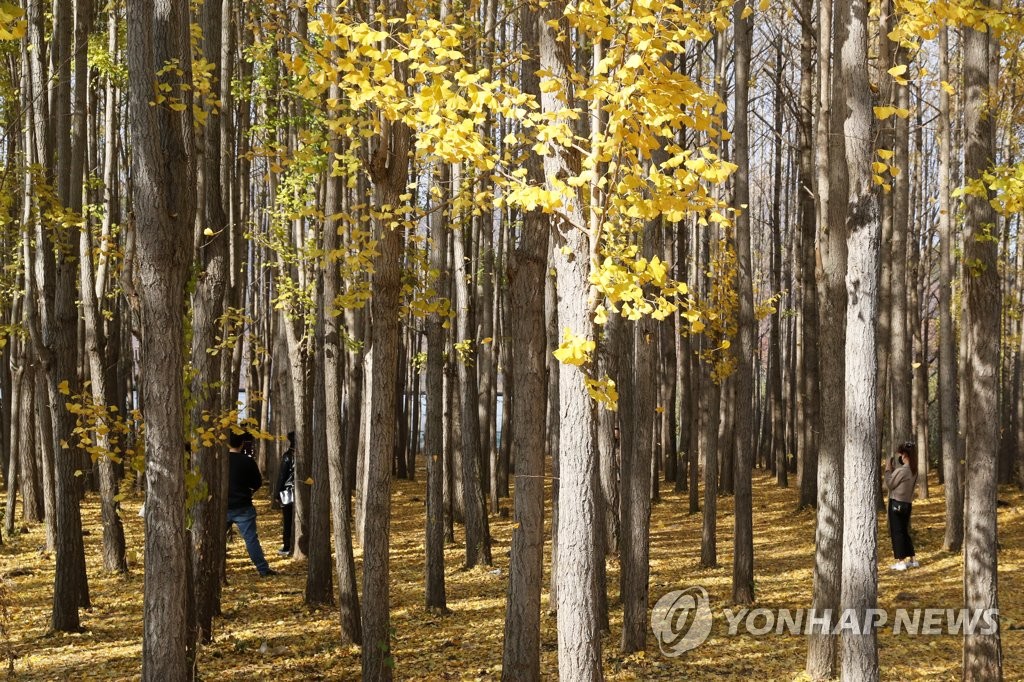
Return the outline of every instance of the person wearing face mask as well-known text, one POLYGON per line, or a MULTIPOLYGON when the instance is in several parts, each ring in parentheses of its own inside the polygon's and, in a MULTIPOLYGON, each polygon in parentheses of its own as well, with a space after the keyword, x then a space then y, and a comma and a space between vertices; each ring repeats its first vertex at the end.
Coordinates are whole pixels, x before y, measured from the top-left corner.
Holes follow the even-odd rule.
POLYGON ((889 492, 888 519, 893 551, 896 561, 891 567, 894 571, 902 571, 919 566, 915 553, 914 545, 909 533, 912 505, 917 477, 917 460, 915 443, 907 441, 899 445, 896 454, 888 460, 885 470, 885 485, 889 492))

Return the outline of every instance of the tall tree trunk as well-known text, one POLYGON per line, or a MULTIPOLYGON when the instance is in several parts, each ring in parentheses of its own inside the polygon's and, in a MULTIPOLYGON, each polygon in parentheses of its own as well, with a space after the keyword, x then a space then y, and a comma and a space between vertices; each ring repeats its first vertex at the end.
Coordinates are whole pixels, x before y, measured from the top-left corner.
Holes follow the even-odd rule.
MULTIPOLYGON (((842 133, 842 122, 846 115, 845 82, 841 73, 833 77, 832 2, 819 2, 818 68, 819 88, 816 150, 819 265, 816 270, 820 319, 833 322, 821 325, 821 356, 830 360, 820 364, 821 428, 818 469, 818 491, 812 607, 816 614, 837 613, 840 603, 843 547, 844 469, 843 453, 845 401, 844 371, 845 327, 837 322, 846 318, 846 297, 844 279, 847 267, 845 226, 847 205, 842 199, 847 191, 846 174, 840 170, 845 163, 845 140, 842 133)), ((835 677, 838 638, 826 628, 814 630, 808 640, 807 672, 814 681, 835 677)), ((846 29, 845 16, 835 23, 837 46, 846 29)))
MULTIPOLYGON (((89 367, 90 386, 92 399, 95 406, 101 406, 105 414, 109 414, 110 405, 117 406, 113 396, 113 387, 108 384, 108 374, 103 355, 106 346, 96 298, 93 277, 91 240, 87 229, 80 232, 80 292, 82 299, 82 314, 85 324, 85 349, 89 367)), ((97 418, 93 437, 98 453, 95 459, 99 472, 104 567, 109 572, 126 573, 125 538, 120 515, 120 503, 118 499, 118 478, 114 460, 115 455, 110 449, 109 426, 103 418, 97 418)))
MULTIPOLYGON (((844 0, 837 5, 837 23, 847 27, 840 41, 838 74, 845 83, 846 114, 843 127, 846 140, 846 164, 848 181, 847 238, 848 261, 846 277, 847 299, 845 367, 845 414, 843 550, 841 607, 856 615, 856 623, 864 623, 877 604, 877 537, 876 494, 879 478, 876 407, 877 388, 876 317, 878 306, 879 256, 881 225, 879 198, 872 185, 872 112, 868 73, 867 36, 867 3, 863 0, 844 0)), ((843 631, 842 674, 844 680, 863 682, 879 679, 876 629, 865 628, 856 632, 843 631)))
MULTIPOLYGON (((228 221, 223 208, 220 174, 220 128, 217 119, 210 117, 197 136, 197 153, 201 160, 198 170, 200 194, 196 208, 200 232, 208 228, 213 235, 200 240, 197 255, 201 269, 192 303, 192 364, 190 432, 200 434, 193 446, 190 460, 193 472, 207 489, 207 494, 195 497, 191 510, 192 568, 195 612, 198 635, 204 643, 212 639, 212 618, 217 609, 218 558, 219 536, 223 534, 224 518, 220 513, 221 466, 224 456, 218 452, 224 446, 205 434, 226 406, 221 404, 219 387, 222 376, 222 365, 228 356, 226 348, 217 350, 218 340, 223 338, 222 318, 228 273, 228 221)), ((218 85, 221 78, 221 2, 212 0, 202 5, 203 53, 213 66, 212 76, 218 85)))
POLYGON ((324 291, 323 275, 318 276, 318 315, 314 334, 315 356, 315 367, 313 379, 310 454, 311 476, 313 480, 310 490, 309 547, 304 601, 308 606, 332 605, 334 601, 331 565, 331 506, 327 441, 327 390, 337 393, 337 372, 328 375, 326 369, 324 341, 325 337, 325 318, 331 313, 324 291))
MULTIPOLYGON (((377 219, 374 225, 379 251, 371 281, 373 328, 370 409, 363 495, 365 500, 364 535, 362 633, 362 675, 364 682, 392 680, 394 662, 390 642, 389 556, 390 530, 391 462, 396 432, 393 414, 397 386, 397 350, 400 332, 397 311, 401 285, 401 261, 404 238, 404 227, 389 227, 390 219, 377 219)), ((399 207, 407 182, 411 131, 402 123, 385 123, 381 135, 374 140, 375 148, 368 169, 374 185, 374 202, 379 210, 383 207, 399 207)), ((401 65, 395 65, 400 75, 404 70, 401 65)))
POLYGON ((196 198, 191 92, 179 86, 192 83, 188 3, 183 0, 140 0, 127 3, 131 133, 133 141, 132 172, 137 231, 137 284, 129 296, 141 303, 141 396, 146 424, 147 480, 145 582, 142 678, 148 682, 189 680, 192 673, 187 656, 187 546, 184 531, 185 490, 182 355, 184 291, 196 198), (150 105, 153 74, 172 59, 178 61, 182 75, 165 75, 174 95, 186 105, 181 112, 150 105))
POLYGON ((735 520, 732 598, 735 604, 751 604, 754 599, 754 579, 752 479, 753 451, 751 408, 753 404, 753 371, 752 364, 756 323, 753 306, 751 241, 749 203, 749 75, 753 30, 751 19, 744 16, 745 0, 740 0, 734 7, 736 57, 735 120, 733 141, 737 170, 734 176, 734 205, 739 212, 735 221, 739 306, 739 335, 738 362, 735 377, 736 428, 735 433, 736 466, 734 472, 735 520))
MULTIPOLYGON (((502 679, 508 682, 540 678, 540 647, 541 643, 540 602, 543 577, 544 525, 544 474, 547 346, 544 298, 549 238, 549 220, 539 209, 524 213, 522 233, 515 247, 510 246, 507 270, 510 307, 516 315, 509 344, 515 384, 512 395, 524 398, 512 408, 512 434, 503 433, 502 438, 512 438, 512 451, 516 453, 515 470, 514 518, 504 636, 502 679)), ((537 56, 540 16, 535 6, 526 3, 520 11, 523 43, 531 58, 522 64, 523 91, 540 97, 537 56)), ((543 183, 543 170, 539 156, 529 155, 527 162, 527 182, 543 183)))
MULTIPOLYGON (((75 471, 80 468, 80 451, 60 445, 71 443, 74 420, 65 406, 70 383, 76 381, 78 315, 75 303, 78 266, 77 251, 74 247, 79 227, 77 222, 66 230, 48 233, 40 219, 37 223, 36 284, 41 332, 35 335, 35 343, 45 376, 50 424, 42 419, 43 435, 53 442, 54 517, 56 564, 53 607, 51 625, 56 631, 78 631, 80 622, 77 608, 89 606, 79 500, 79 489, 75 471), (55 258, 58 250, 64 257, 55 258)), ((54 179, 60 204, 74 214, 81 214, 83 203, 81 178, 86 148, 85 112, 87 17, 86 0, 60 0, 54 7, 52 51, 55 81, 52 86, 51 120, 57 137, 54 179), (72 50, 73 25, 77 15, 79 23, 72 50), (72 64, 76 76, 72 111, 72 64)), ((36 400, 45 399, 40 392, 36 400)))
MULTIPOLYGON (((337 384, 343 350, 341 342, 341 311, 334 310, 334 303, 339 292, 340 276, 335 256, 339 246, 339 226, 336 216, 343 208, 343 179, 332 172, 328 174, 325 194, 324 249, 327 262, 324 274, 323 304, 328 308, 322 312, 325 326, 323 371, 325 375, 325 432, 335 567, 338 589, 340 640, 342 644, 360 644, 362 638, 352 538, 351 506, 346 483, 345 458, 347 450, 343 434, 343 417, 341 388, 337 384)), ((328 140, 329 155, 328 169, 332 167, 342 148, 337 133, 331 128, 328 140)), ((358 359, 347 367, 346 381, 360 363, 358 359)), ((331 84, 331 97, 338 99, 340 95, 338 84, 331 84)), ((348 428, 357 429, 356 424, 350 423, 348 428)))
MULTIPOLYGON (((952 315, 953 253, 952 208, 950 191, 951 143, 949 94, 940 87, 938 124, 939 150, 939 210, 938 223, 940 247, 938 292, 939 296, 939 385, 938 390, 940 437, 944 484, 945 516, 944 551, 959 552, 963 541, 963 487, 958 412, 956 408, 958 386, 957 371, 957 355, 952 315)), ((940 79, 949 82, 949 59, 948 28, 942 26, 939 37, 940 79)))
MULTIPOLYGON (((475 360, 471 357, 456 357, 459 380, 461 419, 463 510, 465 518, 466 568, 491 564, 491 552, 487 512, 481 481, 480 465, 481 451, 480 426, 478 404, 474 396, 479 396, 475 360)), ((470 297, 467 244, 470 229, 468 220, 455 218, 455 223, 463 226, 453 235, 454 257, 454 269, 453 276, 455 292, 457 337, 460 342, 475 340, 476 335, 471 323, 473 319, 472 301, 470 297)), ((461 191, 461 168, 457 163, 452 169, 452 186, 456 197, 461 191)))
MULTIPOLYGON (((623 629, 621 647, 625 654, 645 649, 648 618, 650 563, 650 537, 651 485, 656 478, 652 473, 652 443, 657 385, 655 373, 658 327, 652 316, 643 316, 639 321, 624 328, 628 345, 632 350, 633 363, 626 362, 621 372, 632 372, 632 390, 627 394, 623 388, 623 400, 632 400, 634 427, 631 434, 632 447, 623 449, 621 473, 621 534, 620 538, 621 596, 623 607, 623 629)), ((641 254, 649 260, 655 255, 655 239, 659 224, 649 220, 643 229, 641 254)))
MULTIPOLYGON (((895 165, 901 170, 894 181, 893 194, 893 220, 891 246, 891 279, 890 283, 891 327, 891 362, 889 370, 890 391, 892 408, 892 443, 900 443, 914 440, 912 421, 912 366, 910 316, 908 312, 908 240, 910 233, 910 216, 909 209, 910 189, 909 118, 894 116, 895 134, 895 165)), ((898 107, 909 110, 909 86, 900 86, 897 92, 896 102, 898 107)), ((903 64, 909 60, 904 49, 898 48, 895 52, 895 64, 903 64)))
MULTIPOLYGON (((428 610, 443 613, 448 611, 444 568, 445 524, 444 489, 444 394, 445 334, 442 317, 436 313, 427 318, 426 419, 424 450, 427 470, 425 559, 426 585, 425 601, 428 610)), ((435 289, 441 292, 448 291, 447 272, 447 226, 441 211, 435 210, 431 216, 430 266, 438 273, 435 289)), ((442 164, 440 185, 446 185, 447 164, 442 164)), ((503 432, 503 439, 509 436, 503 432)))
MULTIPOLYGON (((558 562, 557 606, 559 674, 564 681, 601 680, 601 647, 597 620, 595 536, 597 530, 588 515, 595 506, 596 461, 594 409, 585 385, 583 368, 567 364, 558 364, 559 433, 558 472, 558 520, 557 524, 558 562)), ((555 215, 553 226, 556 235, 553 261, 557 279, 558 301, 558 328, 586 341, 593 341, 589 276, 592 245, 584 227, 587 223, 579 198, 566 216, 555 215)), ((563 1, 557 0, 541 10, 539 30, 540 65, 546 76, 556 82, 568 82, 571 59, 567 43, 558 37, 566 32, 563 1)), ((578 173, 580 160, 573 149, 558 147, 555 152, 544 157, 544 172, 550 191, 559 191, 550 184, 552 179, 578 173)), ((542 87, 541 110, 553 116, 555 122, 571 126, 572 122, 559 114, 565 110, 564 93, 546 91, 542 87)))
POLYGON ((814 84, 813 70, 814 22, 812 0, 803 0, 800 4, 801 26, 801 75, 798 125, 800 148, 798 193, 801 261, 800 302, 801 340, 803 359, 800 375, 799 401, 804 419, 803 446, 800 450, 801 461, 800 492, 798 508, 816 506, 818 495, 818 460, 819 454, 818 435, 820 431, 819 350, 820 337, 817 288, 815 283, 816 255, 815 233, 817 225, 815 209, 813 128, 814 84))
MULTIPOLYGON (((997 395, 1000 355, 1000 337, 998 333, 1001 311, 999 287, 997 219, 986 192, 983 196, 967 195, 964 242, 965 298, 970 320, 966 322, 971 377, 962 400, 968 405, 966 425, 966 469, 964 515, 964 583, 965 607, 972 613, 998 608, 997 459, 1000 427, 997 395)), ((990 86, 990 33, 966 26, 963 30, 965 103, 964 126, 966 135, 964 175, 967 183, 973 182, 993 165, 995 124, 989 108, 995 97, 994 89, 990 86)), ((995 633, 964 633, 963 680, 1002 680, 1002 649, 997 617, 995 633)))

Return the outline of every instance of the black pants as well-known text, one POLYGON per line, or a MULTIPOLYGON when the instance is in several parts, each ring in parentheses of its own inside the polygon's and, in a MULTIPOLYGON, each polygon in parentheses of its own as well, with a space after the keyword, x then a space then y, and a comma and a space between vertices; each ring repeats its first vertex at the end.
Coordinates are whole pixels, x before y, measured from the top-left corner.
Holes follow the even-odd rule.
POLYGON ((903 502, 890 499, 888 507, 888 516, 893 552, 896 559, 900 560, 915 556, 915 550, 909 531, 912 506, 910 502, 903 502))
POLYGON ((282 549, 292 553, 293 549, 294 512, 294 504, 282 505, 283 540, 282 549))

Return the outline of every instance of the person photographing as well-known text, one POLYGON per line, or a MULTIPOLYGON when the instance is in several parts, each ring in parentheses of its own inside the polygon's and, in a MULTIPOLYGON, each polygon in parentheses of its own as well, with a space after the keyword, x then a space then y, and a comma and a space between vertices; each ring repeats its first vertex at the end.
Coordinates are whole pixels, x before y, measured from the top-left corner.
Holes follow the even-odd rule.
POLYGON ((901 571, 920 566, 916 559, 914 545, 909 533, 912 505, 917 477, 917 460, 915 443, 907 441, 899 445, 896 454, 887 461, 884 474, 885 484, 889 492, 888 518, 893 551, 896 563, 891 566, 892 570, 901 571))
POLYGON ((252 498, 254 492, 262 487, 262 477, 257 464, 244 450, 246 439, 243 433, 229 433, 229 477, 227 513, 227 530, 236 525, 243 539, 250 558, 260 575, 264 577, 277 575, 276 571, 269 566, 265 558, 258 535, 256 519, 257 515, 252 498))

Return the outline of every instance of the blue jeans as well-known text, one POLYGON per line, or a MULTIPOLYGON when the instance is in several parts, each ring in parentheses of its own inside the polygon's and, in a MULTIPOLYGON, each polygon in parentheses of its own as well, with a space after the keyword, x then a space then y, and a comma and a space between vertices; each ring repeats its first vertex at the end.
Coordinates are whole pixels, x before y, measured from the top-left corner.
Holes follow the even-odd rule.
POLYGON ((244 541, 250 558, 260 574, 265 575, 269 572, 270 568, 265 558, 258 536, 256 520, 256 510, 251 504, 250 506, 227 510, 227 525, 229 530, 232 523, 236 525, 244 541))

